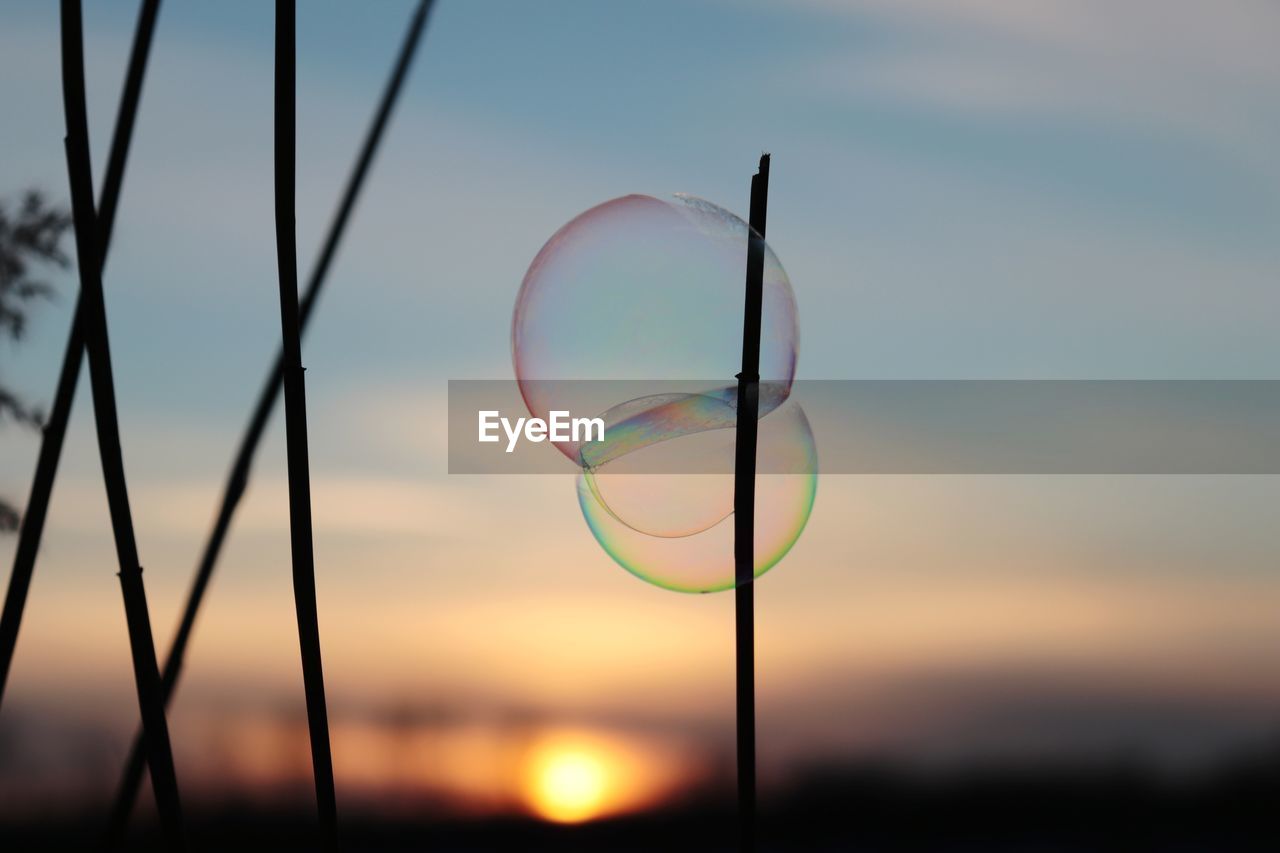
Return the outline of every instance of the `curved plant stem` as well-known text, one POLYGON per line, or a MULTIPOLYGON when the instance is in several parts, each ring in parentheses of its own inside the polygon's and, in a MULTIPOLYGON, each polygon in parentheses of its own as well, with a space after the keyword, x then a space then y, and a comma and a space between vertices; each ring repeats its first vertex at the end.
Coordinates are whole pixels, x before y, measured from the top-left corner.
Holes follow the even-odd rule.
MULTIPOLYGON (((170 701, 180 677, 185 655, 203 599, 234 516, 247 487, 255 455, 282 387, 283 356, 278 353, 258 396, 227 477, 221 502, 188 593, 182 617, 161 674, 166 701, 170 701)), ((316 259, 301 303, 300 332, 305 332, 350 217, 385 130, 424 31, 433 0, 421 0, 409 22, 398 55, 316 259)), ((107 831, 107 847, 117 850, 122 844, 145 769, 142 734, 136 736, 113 803, 107 831)))
MULTIPOLYGON (((0 622, 0 704, 4 693, 38 552, 83 358, 84 346, 83 293, 77 300, 49 420, 44 429, 36 469, 24 514, 0 622)), ((97 247, 104 267, 112 232, 117 205, 160 0, 144 0, 140 11, 119 108, 97 215, 97 247)))
POLYGON ((62 59, 64 107, 67 127, 66 150, 81 290, 83 318, 98 441, 117 556, 136 683, 154 792, 167 847, 171 850, 184 849, 178 791, 148 611, 126 485, 113 383, 98 243, 99 232, 93 202, 85 96, 81 12, 79 0, 62 0, 62 59))
POLYGON ((296 140, 296 10, 294 0, 277 0, 275 46, 275 213, 282 337, 283 371, 293 584, 314 777, 323 848, 336 851, 336 806, 316 600, 304 375, 301 359, 300 320, 297 283, 295 209, 296 140))

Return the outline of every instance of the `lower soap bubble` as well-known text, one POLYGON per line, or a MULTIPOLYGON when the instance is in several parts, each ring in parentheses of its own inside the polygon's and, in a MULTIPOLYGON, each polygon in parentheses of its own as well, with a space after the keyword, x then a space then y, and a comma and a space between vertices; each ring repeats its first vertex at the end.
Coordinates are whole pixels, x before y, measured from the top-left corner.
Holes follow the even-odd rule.
MULTIPOLYGON (((735 587, 732 462, 734 430, 728 427, 678 435, 630 452, 597 467, 586 466, 576 480, 580 507, 595 538, 617 563, 637 577, 668 589, 686 592, 711 592, 735 587), (706 473, 652 473, 672 471, 673 467, 648 460, 616 472, 610 469, 645 453, 677 453, 676 444, 707 439, 723 459, 692 469, 706 473)), ((811 512, 817 487, 817 454, 812 432, 800 405, 789 400, 763 415, 759 422, 755 512, 754 574, 757 578, 781 560, 800 536, 811 512)))

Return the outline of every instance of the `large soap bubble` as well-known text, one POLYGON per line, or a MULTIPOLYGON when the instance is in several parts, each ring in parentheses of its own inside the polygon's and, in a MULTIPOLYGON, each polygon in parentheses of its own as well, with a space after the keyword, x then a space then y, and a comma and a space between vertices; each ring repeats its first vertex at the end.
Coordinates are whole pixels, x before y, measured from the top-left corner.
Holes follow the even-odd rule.
MULTIPOLYGON (((710 591, 734 586, 731 512, 737 387, 726 383, 741 361, 745 274, 750 228, 740 218, 706 201, 687 196, 664 199, 633 195, 606 202, 574 218, 551 238, 532 262, 518 294, 512 325, 513 359, 521 393, 532 415, 546 420, 554 410, 601 417, 607 422, 604 442, 557 441, 555 447, 583 469, 578 485, 579 500, 589 526, 607 552, 630 572, 661 586, 684 591, 710 591), (635 385, 565 380, 645 380, 656 392, 633 397, 623 392, 635 385), (696 393, 664 390, 677 380, 702 380, 708 387, 696 393)), ((792 546, 807 520, 816 487, 816 455, 809 426, 797 404, 787 402, 796 367, 798 340, 796 305, 789 280, 773 251, 766 246, 762 305, 760 423, 756 518, 756 573, 766 571, 792 546)))
MULTIPOLYGON (((740 218, 708 202, 681 195, 665 200, 632 194, 591 208, 566 224, 544 245, 529 267, 517 297, 512 326, 512 350, 516 376, 531 414, 545 419, 551 410, 602 412, 622 399, 581 400, 572 393, 585 390, 559 380, 590 379, 625 380, 731 380, 741 363, 745 269, 749 228, 740 218)), ((760 371, 762 380, 789 388, 794 377, 799 339, 796 306, 790 282, 772 250, 765 251, 760 371)), ((577 463, 576 448, 560 443, 559 448, 577 463)))

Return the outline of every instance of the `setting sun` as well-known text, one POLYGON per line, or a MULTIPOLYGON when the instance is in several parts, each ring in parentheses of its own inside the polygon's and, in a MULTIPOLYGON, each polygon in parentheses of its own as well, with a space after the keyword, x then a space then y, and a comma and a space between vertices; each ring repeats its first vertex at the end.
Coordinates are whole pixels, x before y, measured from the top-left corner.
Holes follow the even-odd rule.
POLYGON ((588 820, 599 815, 605 803, 610 780, 608 770, 600 756, 580 748, 554 750, 547 750, 531 767, 529 798, 531 804, 539 815, 554 822, 573 823, 588 820))
POLYGON ((661 743, 584 729, 555 729, 543 733, 530 743, 520 764, 519 783, 520 799, 530 812, 545 820, 560 823, 579 823, 646 808, 666 797, 677 785, 675 780, 691 768, 661 743))

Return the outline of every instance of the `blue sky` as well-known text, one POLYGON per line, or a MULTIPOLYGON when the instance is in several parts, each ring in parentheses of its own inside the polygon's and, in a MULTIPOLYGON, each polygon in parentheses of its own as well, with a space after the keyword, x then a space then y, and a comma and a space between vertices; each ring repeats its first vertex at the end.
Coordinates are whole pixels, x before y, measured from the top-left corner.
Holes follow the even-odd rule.
MULTIPOLYGON (((1160 4, 1036 3, 1014 12, 995 2, 731 4, 453 3, 442 2, 335 274, 332 301, 314 330, 321 367, 360 382, 370 369, 409 376, 505 375, 501 317, 529 258, 558 224, 596 201, 628 192, 690 191, 742 211, 746 175, 761 148, 776 154, 770 238, 800 291, 807 376, 1263 377, 1274 349, 1262 318, 1276 307, 1268 282, 1280 259, 1272 238, 1280 207, 1273 150, 1280 120, 1268 94, 1278 70, 1266 54, 1267 6, 1179 7, 1163 40, 1143 37, 1160 4)), ((271 14, 255 3, 174 5, 163 10, 112 262, 120 358, 131 359, 125 338, 140 338, 137 365, 146 377, 194 347, 194 369, 218 373, 189 398, 179 382, 163 390, 164 401, 217 401, 222 367, 254 371, 272 342, 269 240, 271 14), (185 314, 210 334, 165 334, 155 320, 185 314), (226 353, 217 339, 224 323, 240 326, 243 352, 226 353)), ((303 270, 333 202, 408 13, 401 3, 369 9, 329 2, 304 6, 300 31, 299 232, 303 270)), ((60 132, 53 9, 35 3, 11 12, 7 99, 32 118, 5 130, 9 180, 61 188, 60 132)), ((134 12, 129 4, 93 4, 87 16, 96 152, 103 158, 134 12)), ((49 333, 18 357, 45 363, 61 335, 49 333)))
MULTIPOLYGON (((447 378, 509 378, 509 312, 525 268, 544 241, 578 211, 623 193, 689 191, 744 214, 749 176, 762 149, 773 152, 769 240, 793 280, 801 313, 803 378, 1275 378, 1280 310, 1279 7, 1266 1, 926 0, 593 3, 440 1, 305 344, 316 496, 322 622, 339 708, 450 687, 458 696, 610 714, 656 691, 678 692, 661 714, 723 721, 730 685, 718 662, 728 599, 689 600, 646 589, 609 564, 585 532, 566 481, 446 478, 442 412, 447 378), (529 660, 505 660, 503 642, 469 633, 476 620, 514 618, 504 605, 527 615, 529 660), (615 636, 587 645, 569 624, 584 613, 615 636), (401 647, 402 656, 371 666, 367 652, 377 638, 401 647), (495 514, 514 525, 511 541, 492 541, 495 514), (526 675, 530 661, 544 651, 545 685, 526 675)), ((762 707, 779 753, 893 741, 896 695, 859 735, 843 729, 852 697, 949 669, 1008 672, 1035 662, 1123 690, 1137 671, 1170 694, 1199 696, 1206 672, 1264 672, 1262 649, 1274 648, 1274 527, 1261 517, 1277 496, 1271 479, 828 479, 823 481, 811 527, 762 597, 762 707)), ((264 2, 166 3, 160 18, 105 281, 125 447, 159 639, 167 637, 227 461, 279 337, 271 173, 272 10, 264 2)), ((104 509, 83 382, 11 694, 31 708, 76 689, 109 693, 127 665, 111 570, 104 509), (102 659, 90 665, 57 637, 58 618, 72 618, 102 659), (37 659, 55 680, 38 684, 37 659)), ((305 273, 398 44, 411 3, 304 2, 299 11, 298 267, 305 273)), ((291 641, 280 421, 275 421, 191 663, 194 697, 242 681, 291 696, 297 656, 291 641)), ((37 185, 65 200, 55 3, 7 2, 0 31, 0 193, 37 185)), ((85 10, 93 145, 100 177, 136 10, 132 3, 93 2, 85 10)), ((22 348, 0 350, 0 376, 40 402, 51 395, 74 295, 74 276, 60 274, 61 299, 38 315, 22 348)), ((0 444, 0 489, 23 496, 37 451, 35 437, 7 429, 0 444)))

